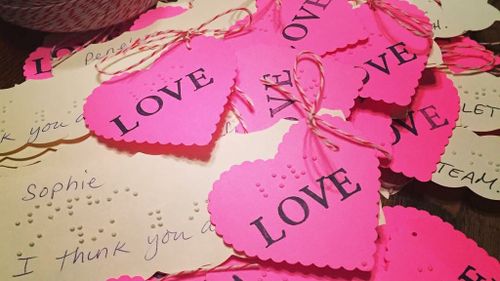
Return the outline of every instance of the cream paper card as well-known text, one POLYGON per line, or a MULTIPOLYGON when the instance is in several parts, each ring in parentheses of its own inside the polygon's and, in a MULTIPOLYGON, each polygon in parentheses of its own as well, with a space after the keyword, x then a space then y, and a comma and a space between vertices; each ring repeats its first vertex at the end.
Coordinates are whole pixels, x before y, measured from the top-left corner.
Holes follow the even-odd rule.
POLYGON ((438 1, 432 0, 408 0, 412 3, 416 5, 427 13, 433 24, 434 37, 447 38, 458 36, 468 31, 475 31, 487 28, 500 18, 500 12, 494 7, 489 4, 487 0, 442 0, 438 1), (440 7, 437 2, 441 3, 440 7))
POLYGON ((282 121, 270 129, 256 133, 244 134, 229 133, 218 140, 209 160, 205 162, 172 156, 150 155, 139 153, 132 156, 111 149, 91 138, 77 145, 65 146, 39 166, 25 168, 2 178, 0 208, 4 218, 0 221, 0 249, 0 266, 1 280, 70 280, 77 281, 100 280, 124 274, 148 277, 156 271, 171 272, 193 269, 209 264, 214 266, 222 262, 233 253, 213 231, 209 223, 209 216, 206 210, 206 200, 213 183, 221 173, 232 165, 248 160, 273 158, 282 139, 292 122, 282 121))
POLYGON ((462 75, 450 76, 459 92, 461 103, 459 126, 477 132, 486 132, 500 129, 500 78, 488 73, 480 73, 472 75, 462 75))
POLYGON ((457 127, 453 132, 453 135, 440 162, 437 166, 437 170, 433 175, 432 180, 437 183, 446 187, 457 188, 466 186, 476 193, 483 197, 494 200, 500 200, 500 160, 499 156, 500 146, 500 137, 496 136, 479 136, 467 129, 457 127))
POLYGON ((442 53, 440 48, 438 44, 434 41, 433 42, 432 48, 427 63, 427 68, 439 66, 439 65, 443 64, 442 53))
MULTIPOLYGON (((196 1, 191 9, 176 17, 158 21, 146 28, 135 32, 127 32, 112 40, 101 44, 90 45, 65 61, 53 70, 54 78, 46 80, 35 80, 27 81, 10 89, 0 90, 0 104, 2 108, 0 112, 0 154, 7 154, 15 152, 27 143, 42 144, 62 139, 67 140, 77 139, 88 133, 82 118, 82 107, 85 99, 100 82, 111 77, 99 75, 94 66, 100 59, 130 45, 135 40, 155 31, 161 30, 178 29, 183 30, 196 27, 218 14, 233 8, 244 7, 255 9, 253 1, 244 0, 232 1, 217 0, 215 1, 196 1)), ((228 28, 245 13, 238 13, 221 18, 207 28, 228 28)), ((112 66, 117 67, 142 59, 143 54, 126 58, 128 59, 112 66)))

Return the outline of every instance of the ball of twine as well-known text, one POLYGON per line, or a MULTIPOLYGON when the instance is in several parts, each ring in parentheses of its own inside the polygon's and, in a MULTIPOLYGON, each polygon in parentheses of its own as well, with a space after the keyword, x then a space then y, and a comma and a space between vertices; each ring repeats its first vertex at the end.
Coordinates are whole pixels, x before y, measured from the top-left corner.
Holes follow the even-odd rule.
POLYGON ((32 29, 50 32, 76 32, 100 29, 120 23, 136 16, 154 5, 159 0, 0 0, 0 17, 4 20, 11 23, 32 29))

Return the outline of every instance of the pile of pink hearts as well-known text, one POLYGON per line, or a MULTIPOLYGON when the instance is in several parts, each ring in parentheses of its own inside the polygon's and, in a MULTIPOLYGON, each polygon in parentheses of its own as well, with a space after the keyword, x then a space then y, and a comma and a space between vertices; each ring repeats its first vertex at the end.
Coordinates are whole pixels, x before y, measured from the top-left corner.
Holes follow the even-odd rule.
POLYGON ((424 212, 400 207, 381 209, 380 193, 384 174, 399 174, 422 181, 429 181, 456 125, 459 111, 459 97, 451 80, 439 69, 425 69, 432 46, 432 26, 424 12, 403 0, 372 0, 355 8, 346 0, 290 0, 286 1, 257 1, 257 12, 251 15, 247 9, 235 9, 219 15, 196 29, 187 31, 166 31, 151 35, 146 41, 152 45, 133 44, 131 50, 142 47, 153 54, 121 70, 110 72, 100 67, 102 74, 119 74, 95 89, 84 106, 85 122, 94 135, 112 145, 128 146, 138 151, 148 151, 152 146, 167 151, 212 146, 220 135, 221 125, 228 114, 234 114, 240 122, 239 133, 251 133, 269 128, 279 122, 290 122, 290 130, 284 137, 274 158, 241 163, 224 172, 213 186, 208 205, 212 224, 225 243, 247 259, 230 261, 216 270, 185 278, 208 280, 493 280, 500 277, 499 262, 443 221, 424 212), (209 24, 237 12, 248 12, 248 16, 227 30, 209 30, 209 24), (129 71, 161 52, 160 57, 145 70, 129 71), (176 42, 170 45, 158 44, 167 34, 176 42))

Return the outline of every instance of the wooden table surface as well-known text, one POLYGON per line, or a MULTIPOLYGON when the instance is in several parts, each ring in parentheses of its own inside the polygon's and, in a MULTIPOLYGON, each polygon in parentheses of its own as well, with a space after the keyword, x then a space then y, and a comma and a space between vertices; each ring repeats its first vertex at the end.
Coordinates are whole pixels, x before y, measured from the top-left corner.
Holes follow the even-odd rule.
MULTIPOLYGON (((500 260, 500 202, 493 201, 482 198, 466 188, 455 189, 443 188, 431 182, 423 183, 412 181, 403 188, 404 189, 389 200, 384 200, 384 205, 396 205, 411 206, 428 211, 432 214, 436 215, 455 226, 455 228, 463 232, 470 238, 474 240, 490 254, 500 260)), ((0 88, 8 88, 24 81, 22 70, 23 63, 28 54, 41 44, 45 33, 25 29, 0 21, 0 88)), ((500 38, 500 21, 484 31, 469 33, 469 35, 480 42, 497 42, 500 38)), ((498 53, 500 49, 500 45, 488 47, 498 53)), ((500 0, 491 1, 498 9, 500 6, 500 0)), ((495 155, 500 155, 500 151, 493 151, 495 155)))

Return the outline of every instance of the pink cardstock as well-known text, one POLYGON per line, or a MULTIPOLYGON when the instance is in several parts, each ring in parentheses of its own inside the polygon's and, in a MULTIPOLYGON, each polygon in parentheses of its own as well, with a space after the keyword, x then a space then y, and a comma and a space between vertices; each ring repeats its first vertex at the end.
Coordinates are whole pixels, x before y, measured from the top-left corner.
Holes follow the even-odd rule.
POLYGON ((127 275, 124 275, 117 278, 111 278, 106 280, 109 281, 145 281, 147 280, 142 277, 138 276, 131 277, 127 275))
POLYGON ((288 0, 286 1, 281 1, 281 13, 282 27, 278 38, 286 45, 299 50, 308 50, 320 55, 340 48, 344 48, 366 38, 367 34, 363 26, 358 23, 360 19, 350 3, 346 0, 330 1, 332 0, 320 1, 288 0))
POLYGON ((446 74, 437 70, 426 70, 422 78, 415 97, 412 103, 405 119, 394 119, 392 126, 395 138, 393 142, 393 151, 392 160, 389 166, 392 171, 404 174, 406 176, 415 178, 420 181, 429 181, 431 178, 443 153, 458 119, 460 106, 458 93, 451 80, 447 78, 446 74))
MULTIPOLYGON (((293 69, 296 58, 297 51, 290 48, 260 44, 255 44, 237 53, 238 67, 238 85, 240 90, 252 101, 253 105, 249 107, 244 100, 235 98, 233 104, 239 111, 247 131, 251 132, 267 128, 282 119, 296 120, 303 117, 303 113, 292 100, 262 82, 261 79, 266 79, 281 86, 292 93, 299 99, 299 95, 293 79, 293 69)), ((327 109, 342 110, 345 116, 349 116, 352 107, 362 85, 363 72, 357 69, 331 61, 325 61, 323 65, 325 77, 325 89, 321 106, 327 109)), ((298 78, 309 99, 313 100, 314 96, 318 94, 320 75, 318 68, 311 61, 305 60, 300 62, 298 69, 298 78)), ((241 126, 237 131, 242 131, 241 126)))
POLYGON ((184 8, 179 6, 164 6, 162 7, 158 7, 154 9, 149 10, 144 13, 138 18, 137 18, 133 24, 130 28, 130 31, 138 30, 146 27, 152 24, 158 20, 174 17, 183 13, 188 10, 184 8))
POLYGON ((391 126, 392 120, 389 114, 382 111, 377 110, 376 102, 367 99, 358 101, 349 119, 349 121, 353 123, 356 128, 362 132, 366 139, 383 147, 389 152, 392 150, 393 130, 392 132, 391 126))
POLYGON ((32 52, 25 61, 23 68, 23 73, 26 80, 38 80, 47 79, 53 77, 52 72, 52 64, 51 47, 39 47, 32 52))
MULTIPOLYGON (((393 103, 403 106, 410 104, 422 72, 425 68, 432 46, 432 39, 418 36, 403 27, 393 18, 382 11, 370 9, 366 3, 356 10, 369 34, 368 40, 338 51, 325 57, 326 60, 331 59, 360 68, 365 71, 364 86, 359 96, 387 103, 393 103)), ((424 17, 424 13, 415 6, 406 1, 394 0, 386 0, 385 2, 398 8, 409 14, 424 17)))
POLYGON ((206 276, 206 281, 352 281, 351 276, 346 270, 341 274, 335 275, 331 275, 318 270, 314 271, 292 270, 281 267, 270 267, 262 266, 255 269, 236 270, 208 273, 206 276))
POLYGON ((362 25, 358 24, 360 19, 357 14, 347 0, 330 1, 313 1, 293 0, 281 1, 281 8, 277 7, 275 0, 257 1, 257 12, 254 18, 252 29, 244 35, 235 37, 230 44, 234 44, 236 50, 257 42, 261 42, 271 45, 279 45, 299 51, 306 50, 321 55, 356 43, 360 40, 366 39, 367 35, 362 25), (350 28, 331 28, 348 26, 350 28))
POLYGON ((474 241, 470 239, 437 216, 433 216, 426 212, 412 208, 398 207, 383 207, 387 223, 382 228, 387 241, 385 241, 384 266, 375 273, 376 281, 396 280, 415 281, 427 280, 432 281, 452 280, 461 281, 489 281, 500 280, 500 263, 494 258, 488 255, 486 251, 478 246, 474 241))
POLYGON ((236 60, 232 54, 232 50, 221 40, 203 36, 199 36, 191 40, 191 50, 182 44, 162 56, 148 69, 118 76, 96 88, 88 98, 84 106, 84 115, 87 126, 97 135, 106 139, 137 143, 187 145, 205 145, 209 144, 224 111, 236 74, 236 60))
MULTIPOLYGON (((374 261, 377 219, 379 206, 379 162, 376 151, 323 131, 325 137, 338 146, 339 150, 334 151, 323 144, 311 131, 305 121, 298 121, 285 136, 274 159, 249 162, 234 166, 228 171, 224 172, 214 185, 209 197, 208 209, 216 231, 228 245, 250 257, 257 257, 262 260, 309 266, 324 267, 368 271, 372 269, 374 261)), ((335 127, 360 136, 350 124, 337 117, 321 116, 335 127)))
POLYGON ((447 39, 438 39, 436 40, 442 51, 443 64, 447 66, 452 73, 459 74, 469 70, 472 71, 482 71, 486 72, 492 70, 495 66, 500 64, 500 57, 495 55, 493 52, 488 50, 482 45, 466 36, 458 36, 458 37, 447 39))

